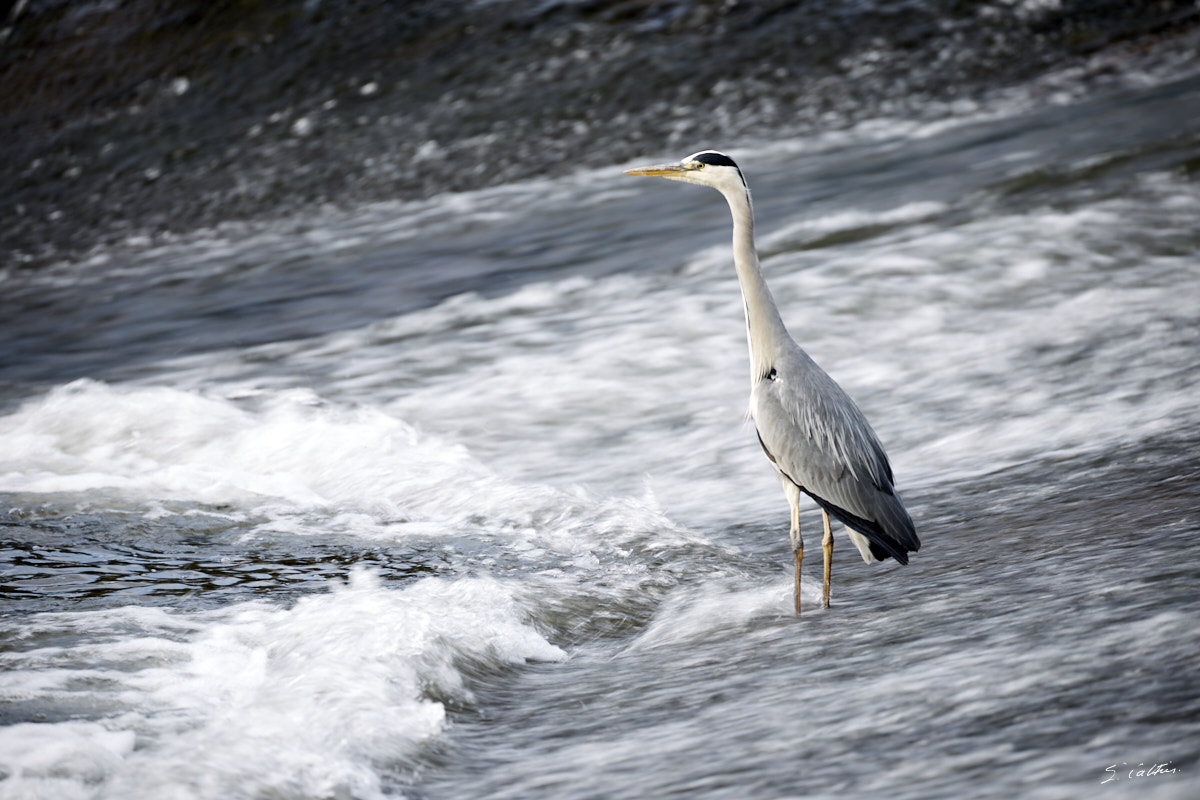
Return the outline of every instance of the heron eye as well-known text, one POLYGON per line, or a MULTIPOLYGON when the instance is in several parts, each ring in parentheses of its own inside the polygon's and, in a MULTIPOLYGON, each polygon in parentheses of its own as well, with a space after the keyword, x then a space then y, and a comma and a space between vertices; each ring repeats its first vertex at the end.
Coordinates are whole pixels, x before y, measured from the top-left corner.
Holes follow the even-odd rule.
POLYGON ((769 371, 767 375, 767 379, 773 381, 777 378, 777 371, 773 366, 769 371))

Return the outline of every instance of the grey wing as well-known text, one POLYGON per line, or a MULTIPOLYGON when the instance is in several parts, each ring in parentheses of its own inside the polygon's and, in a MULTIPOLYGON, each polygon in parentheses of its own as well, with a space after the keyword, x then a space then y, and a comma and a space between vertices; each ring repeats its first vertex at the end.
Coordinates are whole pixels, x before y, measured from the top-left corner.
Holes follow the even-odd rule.
POLYGON ((777 361, 773 373, 756 382, 751 393, 751 411, 762 446, 781 473, 812 498, 833 517, 869 540, 873 556, 881 559, 889 556, 906 565, 909 551, 918 550, 920 545, 912 520, 895 490, 892 470, 883 447, 861 411, 849 397, 807 354, 797 348, 797 352, 777 361))

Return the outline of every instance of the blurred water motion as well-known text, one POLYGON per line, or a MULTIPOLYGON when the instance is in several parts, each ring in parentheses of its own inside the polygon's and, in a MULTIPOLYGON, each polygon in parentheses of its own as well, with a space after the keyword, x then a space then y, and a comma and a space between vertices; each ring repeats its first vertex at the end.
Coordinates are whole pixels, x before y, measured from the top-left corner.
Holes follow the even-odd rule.
MULTIPOLYGON (((353 19, 393 19, 377 8, 313 2, 288 14, 267 3, 244 12, 247 31, 278 14, 275 42, 313 38, 262 85, 297 76, 278 121, 272 106, 234 108, 212 126, 263 126, 207 178, 207 154, 156 175, 119 213, 135 239, 105 242, 105 227, 82 218, 76 235, 20 224, 0 296, 0 597, 0 798, 451 797, 928 798, 1193 797, 1200 788, 1200 687, 1195 679, 1200 418, 1197 408, 1200 80, 1181 67, 1192 13, 1166 3, 1135 24, 1114 6, 1024 2, 973 6, 975 18, 1019 20, 1012 42, 1043 29, 1047 38, 991 78, 910 66, 955 34, 960 68, 1009 52, 953 15, 932 26, 939 4, 802 4, 798 9, 750 4, 472 5, 478 36, 504 28, 530 47, 560 47, 566 60, 505 72, 506 87, 561 77, 563 93, 589 97, 588 75, 645 68, 647 53, 674 43, 703 78, 712 51, 684 47, 722 30, 733 61, 767 63, 799 19, 820 19, 812 59, 842 45, 858 59, 808 80, 843 100, 788 133, 779 109, 803 109, 791 84, 740 71, 725 88, 677 89, 675 114, 604 84, 597 114, 627 102, 636 109, 585 148, 543 118, 490 102, 468 72, 432 126, 478 112, 481 126, 535 131, 508 151, 409 131, 378 156, 393 163, 490 165, 467 192, 433 165, 423 194, 372 202, 359 173, 325 183, 321 170, 369 157, 362 143, 387 127, 330 137, 351 102, 390 103, 397 79, 356 66, 342 96, 324 94, 351 73, 301 71, 311 54, 367 47, 353 19), (706 145, 730 148, 754 188, 765 271, 795 337, 858 399, 886 444, 925 545, 908 567, 862 564, 839 538, 833 610, 792 618, 785 501, 746 424, 745 337, 724 205, 712 191, 626 179, 621 158, 676 158, 706 145), (303 174, 319 140, 330 161, 290 183, 233 195, 222 181, 242 168, 251 184, 289 162, 303 174), (310 179, 347 207, 312 209, 271 193, 310 179), (1069 21, 1085 56, 1045 62, 1069 21), (601 30, 614 38, 604 55, 571 56, 601 30), (157 202, 172 236, 139 229, 157 202), (933 105, 935 73, 944 93, 988 99, 933 105), (214 227, 208 198, 240 222, 214 227), (778 38, 758 42, 733 33, 771 28, 778 38), (1170 39, 1171 55, 1133 47, 1170 39), (775 120, 756 140, 734 134, 775 120), (915 85, 884 102, 904 75, 915 85)), ((28 52, 24 19, 80 28, 79 48, 141 4, 28 4, 8 34, 9 52, 28 52)), ((450 65, 467 31, 430 7, 401 23, 423 48, 403 57, 450 65)), ((170 73, 143 106, 212 102, 212 77, 170 73)), ((218 29, 229 10, 158 18, 147 41, 218 29)), ((32 171, 17 200, 44 213, 68 184, 32 171)), ((251 60, 279 55, 268 40, 204 40, 251 60)), ((115 147, 153 154, 166 134, 152 123, 115 147)), ((100 115, 82 118, 77 131, 130 130, 100 115)), ((126 184, 79 172, 101 196, 126 184)), ((811 507, 802 519, 811 545, 819 517, 811 507)))

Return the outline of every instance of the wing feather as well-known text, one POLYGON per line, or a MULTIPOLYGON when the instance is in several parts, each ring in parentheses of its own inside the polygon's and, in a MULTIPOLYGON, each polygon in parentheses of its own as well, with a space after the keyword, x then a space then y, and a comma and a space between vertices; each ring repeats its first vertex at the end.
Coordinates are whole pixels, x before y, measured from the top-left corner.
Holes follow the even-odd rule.
POLYGON ((872 554, 879 558, 892 557, 905 564, 908 560, 907 553, 920 547, 914 525, 895 489, 892 469, 881 443, 857 405, 799 346, 776 359, 772 373, 755 382, 751 394, 751 412, 762 444, 778 470, 832 515, 870 541, 872 554))

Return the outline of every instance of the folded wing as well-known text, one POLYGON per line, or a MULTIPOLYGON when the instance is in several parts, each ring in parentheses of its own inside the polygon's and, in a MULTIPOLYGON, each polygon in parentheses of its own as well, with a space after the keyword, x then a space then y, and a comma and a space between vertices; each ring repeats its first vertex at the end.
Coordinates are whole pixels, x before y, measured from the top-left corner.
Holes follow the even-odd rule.
POLYGON ((829 514, 869 541, 871 554, 880 559, 891 557, 907 565, 909 552, 919 550, 920 544, 912 521, 894 487, 894 479, 886 453, 862 412, 843 390, 799 347, 777 358, 770 372, 754 382, 751 397, 751 411, 761 444, 780 473, 816 501, 829 514))

